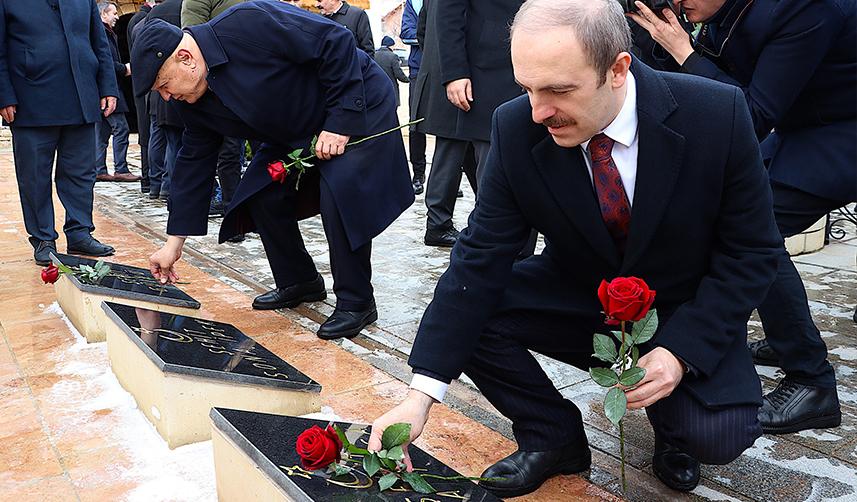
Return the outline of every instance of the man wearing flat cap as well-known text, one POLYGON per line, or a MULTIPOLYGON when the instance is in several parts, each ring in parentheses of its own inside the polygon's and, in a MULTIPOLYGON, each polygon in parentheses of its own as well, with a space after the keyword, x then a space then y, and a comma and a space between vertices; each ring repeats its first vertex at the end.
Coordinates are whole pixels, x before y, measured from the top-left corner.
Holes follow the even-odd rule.
POLYGON ((387 134, 347 148, 347 142, 397 127, 396 103, 386 76, 366 54, 356 48, 352 34, 338 24, 285 3, 251 1, 233 7, 208 23, 181 29, 156 20, 146 23, 132 50, 135 86, 139 93, 154 89, 178 108, 186 126, 171 185, 167 243, 149 259, 152 275, 164 282, 177 280, 174 264, 179 259, 186 236, 206 234, 209 202, 222 135, 263 141, 241 181, 220 227, 220 243, 236 234, 256 230, 261 238, 271 265, 277 288, 255 299, 253 307, 263 309, 294 307, 303 302, 325 299, 327 290, 303 244, 297 220, 320 213, 329 247, 337 309, 319 328, 318 337, 329 339, 354 336, 377 317, 371 282, 371 241, 414 201, 401 134, 387 134), (281 184, 272 180, 268 165, 282 159, 289 163, 288 154, 299 147, 307 151, 314 135, 318 136, 314 152, 318 157, 298 182, 294 169, 281 184))

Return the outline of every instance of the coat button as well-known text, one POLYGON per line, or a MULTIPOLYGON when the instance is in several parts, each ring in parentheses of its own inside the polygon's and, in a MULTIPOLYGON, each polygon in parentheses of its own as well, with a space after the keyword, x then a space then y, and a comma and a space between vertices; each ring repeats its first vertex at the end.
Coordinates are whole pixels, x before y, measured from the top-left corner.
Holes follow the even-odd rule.
POLYGON ((354 101, 354 105, 359 108, 362 108, 363 106, 363 100, 360 98, 355 98, 354 101))
POLYGON ((163 52, 158 51, 156 55, 159 59, 163 57, 163 52))

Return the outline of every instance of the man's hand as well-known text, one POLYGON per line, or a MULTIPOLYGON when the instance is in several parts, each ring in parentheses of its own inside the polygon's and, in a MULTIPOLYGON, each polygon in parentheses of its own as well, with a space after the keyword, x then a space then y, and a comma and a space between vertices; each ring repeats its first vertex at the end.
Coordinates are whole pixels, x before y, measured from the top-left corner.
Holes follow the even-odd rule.
POLYGON ((150 266, 150 272, 161 284, 174 283, 178 281, 179 277, 173 265, 180 259, 184 242, 187 237, 173 236, 169 236, 164 246, 149 258, 150 266))
POLYGON ((377 419, 373 422, 368 447, 369 451, 377 452, 382 449, 382 436, 385 429, 389 426, 396 423, 411 423, 410 439, 402 446, 404 454, 403 462, 405 463, 408 472, 413 472, 413 466, 408 451, 408 445, 420 435, 427 421, 430 408, 434 402, 434 399, 419 391, 410 388, 407 398, 398 405, 377 419))
POLYGON ((670 53, 679 65, 683 64, 693 51, 689 35, 684 29, 674 12, 668 8, 662 11, 663 19, 659 17, 642 2, 636 0, 635 4, 640 11, 626 14, 629 17, 649 32, 653 39, 666 50, 670 53))
POLYGON ((466 112, 470 111, 470 103, 473 99, 471 79, 467 78, 452 81, 446 84, 446 91, 448 100, 456 107, 466 112))
POLYGON ((100 106, 104 117, 108 117, 110 115, 115 111, 117 103, 117 98, 112 96, 101 97, 100 106))
POLYGON ((10 124, 14 121, 16 112, 16 105, 10 105, 0 109, 0 115, 6 122, 10 124))
POLYGON ((638 366, 647 370, 644 378, 637 384, 633 390, 626 391, 627 405, 628 409, 644 408, 670 395, 680 382, 684 373, 683 365, 673 354, 663 347, 657 347, 639 359, 638 366))
POLYGON ((322 131, 319 135, 316 144, 316 148, 315 155, 322 160, 330 160, 333 156, 337 156, 344 153, 346 145, 351 137, 326 131, 322 131))

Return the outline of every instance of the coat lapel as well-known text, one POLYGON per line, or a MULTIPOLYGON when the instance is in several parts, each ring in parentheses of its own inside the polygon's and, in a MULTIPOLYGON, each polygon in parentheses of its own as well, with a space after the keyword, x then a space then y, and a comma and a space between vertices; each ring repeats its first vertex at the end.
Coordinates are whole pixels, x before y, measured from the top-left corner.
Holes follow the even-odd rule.
POLYGON ((631 69, 635 77, 637 88, 638 128, 638 145, 637 173, 628 243, 620 274, 624 274, 636 264, 648 246, 669 203, 684 156, 684 137, 665 125, 664 121, 678 106, 661 76, 635 59, 631 69))
POLYGON ((611 268, 618 269, 620 262, 619 253, 603 221, 588 172, 579 147, 564 148, 557 145, 548 134, 542 141, 536 144, 531 153, 538 171, 558 204, 563 210, 566 216, 578 229, 597 253, 609 263, 611 268))

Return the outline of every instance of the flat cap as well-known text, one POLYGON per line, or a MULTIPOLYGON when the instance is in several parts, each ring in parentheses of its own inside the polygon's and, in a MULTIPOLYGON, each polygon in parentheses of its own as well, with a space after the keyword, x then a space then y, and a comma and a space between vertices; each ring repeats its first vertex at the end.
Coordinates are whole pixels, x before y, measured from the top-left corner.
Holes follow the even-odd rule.
POLYGON ((180 28, 161 19, 151 19, 146 22, 134 42, 131 55, 132 80, 134 92, 137 97, 145 96, 151 89, 162 66, 179 45, 184 34, 180 28))

